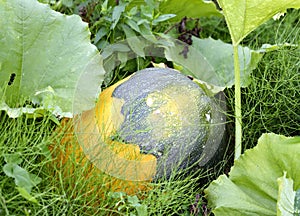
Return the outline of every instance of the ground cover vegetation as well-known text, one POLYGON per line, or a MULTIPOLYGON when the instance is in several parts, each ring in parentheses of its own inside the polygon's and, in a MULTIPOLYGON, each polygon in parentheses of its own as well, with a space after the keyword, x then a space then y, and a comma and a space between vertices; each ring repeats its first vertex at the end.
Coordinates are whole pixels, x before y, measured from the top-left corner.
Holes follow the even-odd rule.
MULTIPOLYGON (((84 163, 78 164, 77 155, 70 155, 71 160, 64 164, 53 159, 49 147, 63 152, 67 150, 59 145, 64 134, 68 132, 67 127, 61 125, 57 113, 41 110, 32 114, 24 114, 17 118, 10 118, 7 110, 0 113, 0 161, 1 165, 0 176, 0 215, 209 215, 213 215, 211 208, 216 208, 218 204, 208 204, 204 191, 212 181, 222 174, 228 174, 233 163, 235 150, 235 85, 224 89, 226 100, 226 124, 227 144, 226 153, 220 162, 208 170, 199 170, 190 174, 175 173, 169 178, 153 182, 151 190, 133 195, 129 195, 123 192, 111 192, 106 185, 107 177, 97 178, 97 182, 93 181, 93 176, 86 178, 92 167, 81 158, 84 163), (89 187, 93 184, 94 188, 89 187)), ((265 53, 251 74, 248 85, 241 89, 241 110, 243 122, 242 151, 255 147, 263 133, 274 133, 286 136, 300 136, 300 76, 299 65, 300 54, 299 50, 300 38, 300 11, 295 9, 288 9, 287 13, 277 20, 270 19, 245 37, 241 44, 255 50, 260 50, 263 44, 283 44, 287 43, 292 45, 277 47, 275 51, 265 53)), ((146 1, 148 6, 142 1, 50 0, 39 0, 41 2, 49 4, 52 9, 67 15, 77 14, 87 23, 91 33, 91 40, 100 52, 111 45, 133 36, 139 37, 133 43, 141 44, 143 35, 148 35, 145 39, 149 41, 163 33, 189 44, 193 44, 193 38, 210 38, 231 44, 231 37, 223 16, 212 9, 211 5, 207 8, 208 14, 198 14, 189 9, 178 12, 174 17, 172 7, 176 8, 177 1, 160 5, 157 1, 146 1)), ((139 57, 128 59, 123 57, 124 61, 110 72, 104 75, 103 89, 117 82, 137 70, 151 66, 152 62, 165 64, 171 67, 179 67, 167 58, 160 57, 143 56, 143 51, 129 43, 132 49, 139 57)), ((282 186, 286 180, 286 174, 278 170, 278 176, 282 186)), ((293 179, 295 187, 291 189, 296 191, 299 184, 299 179, 293 179)), ((287 173, 287 179, 296 177, 284 169, 287 173)), ((284 150, 282 155, 278 154, 281 158, 286 157, 284 150)), ((213 213, 222 215, 219 210, 213 213)), ((229 195, 226 199, 231 200, 229 195)))

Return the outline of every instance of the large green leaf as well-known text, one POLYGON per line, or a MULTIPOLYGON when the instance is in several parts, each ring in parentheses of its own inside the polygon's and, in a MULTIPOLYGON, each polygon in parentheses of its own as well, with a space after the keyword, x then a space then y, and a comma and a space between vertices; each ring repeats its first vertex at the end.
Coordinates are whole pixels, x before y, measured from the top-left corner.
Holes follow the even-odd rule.
MULTIPOLYGON (((219 40, 215 40, 211 38, 201 39, 193 37, 193 44, 189 47, 185 44, 180 44, 175 42, 173 46, 169 46, 165 47, 165 55, 167 59, 176 63, 184 67, 180 70, 186 74, 192 76, 200 81, 205 82, 206 84, 213 93, 217 93, 227 87, 231 87, 234 83, 233 49, 231 44, 227 44, 219 40), (183 53, 186 48, 186 55, 183 53)), ((244 87, 249 84, 251 71, 255 68, 262 56, 262 53, 254 51, 246 47, 239 46, 241 77, 241 85, 244 87)))
POLYGON ((218 9, 217 11, 216 6, 212 1, 194 0, 163 0, 160 4, 159 8, 162 13, 167 14, 176 14, 176 17, 171 20, 175 21, 179 21, 184 17, 188 17, 197 18, 205 16, 222 16, 222 14, 218 9))
POLYGON ((80 17, 76 15, 70 16, 63 15, 54 11, 47 5, 39 3, 35 0, 0 0, 0 106, 0 110, 6 110, 11 117, 15 117, 19 116, 24 112, 34 112, 35 108, 29 107, 32 103, 40 109, 47 109, 62 116, 72 116, 73 113, 77 113, 92 107, 99 91, 99 88, 103 79, 104 71, 102 67, 102 59, 96 47, 90 43, 90 33, 88 29, 88 24, 81 21, 80 17), (24 108, 24 104, 28 107, 24 108))
POLYGON ((210 207, 212 207, 215 215, 258 215, 262 216, 267 215, 276 215, 276 209, 278 194, 279 193, 277 179, 284 175, 286 171, 286 176, 294 181, 293 190, 295 191, 300 188, 300 174, 299 170, 300 158, 300 137, 288 137, 272 134, 263 134, 259 140, 257 146, 250 150, 247 150, 240 158, 236 160, 234 165, 231 170, 228 177, 222 174, 217 180, 213 181, 205 191, 210 207))
POLYGON ((300 0, 238 0, 218 0, 219 3, 222 9, 231 35, 233 44, 236 45, 240 43, 242 39, 246 37, 249 33, 268 20, 278 13, 285 12, 289 8, 300 8, 300 0))

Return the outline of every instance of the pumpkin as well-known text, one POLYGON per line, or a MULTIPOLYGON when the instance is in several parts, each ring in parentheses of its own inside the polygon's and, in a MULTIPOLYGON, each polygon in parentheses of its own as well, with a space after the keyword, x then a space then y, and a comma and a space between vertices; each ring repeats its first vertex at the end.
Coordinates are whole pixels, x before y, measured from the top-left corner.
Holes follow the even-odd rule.
POLYGON ((124 191, 130 194, 146 187, 143 183, 170 176, 172 172, 183 170, 196 163, 201 167, 213 158, 219 146, 220 137, 223 130, 222 126, 211 126, 224 120, 219 108, 211 98, 207 96, 203 90, 186 76, 175 70, 167 68, 149 68, 137 72, 102 91, 94 109, 85 112, 75 118, 74 131, 80 147, 80 152, 101 172, 114 179, 114 190, 124 190, 123 186, 128 189, 124 191))
POLYGON ((212 157, 220 142, 213 142, 209 139, 216 139, 222 129, 219 127, 212 127, 213 123, 221 122, 223 117, 219 109, 212 99, 206 95, 204 91, 187 77, 179 72, 175 70, 167 68, 149 68, 136 72, 131 76, 112 86, 102 92, 95 108, 95 117, 103 140, 107 140, 116 139, 122 142, 124 146, 134 144, 142 154, 154 156, 157 161, 154 179, 170 176, 174 169, 184 169, 198 161, 202 156, 203 162, 208 160, 212 157), (208 141, 210 146, 204 148, 208 141))

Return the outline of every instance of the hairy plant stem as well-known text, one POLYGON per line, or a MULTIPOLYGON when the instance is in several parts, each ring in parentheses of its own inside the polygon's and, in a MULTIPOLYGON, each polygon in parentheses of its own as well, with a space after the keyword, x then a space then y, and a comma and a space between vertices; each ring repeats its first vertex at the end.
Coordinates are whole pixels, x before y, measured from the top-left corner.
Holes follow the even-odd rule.
POLYGON ((235 82, 235 157, 233 158, 237 159, 239 158, 241 154, 242 140, 242 124, 241 105, 241 94, 240 75, 240 69, 238 51, 238 45, 233 45, 234 53, 234 62, 235 82))

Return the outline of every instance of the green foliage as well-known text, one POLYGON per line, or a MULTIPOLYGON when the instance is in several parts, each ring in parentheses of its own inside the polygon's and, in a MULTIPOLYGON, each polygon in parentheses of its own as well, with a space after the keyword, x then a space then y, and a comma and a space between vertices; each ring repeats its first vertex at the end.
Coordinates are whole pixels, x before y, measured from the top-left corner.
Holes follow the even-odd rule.
POLYGON ((81 16, 83 20, 89 23, 92 34, 92 42, 101 50, 109 44, 125 39, 127 37, 132 37, 132 34, 137 35, 143 35, 153 40, 153 33, 156 33, 154 29, 157 25, 167 21, 175 16, 175 14, 170 14, 162 13, 159 9, 159 3, 152 1, 142 2, 130 0, 121 1, 117 4, 107 0, 103 1, 90 0, 88 1, 72 1, 73 3, 69 5, 63 5, 66 7, 60 7, 57 5, 64 4, 60 1, 52 5, 52 8, 64 13, 68 13, 70 11, 81 16), (124 25, 131 30, 129 35, 124 35, 124 25))
POLYGON ((236 0, 233 1, 229 0, 218 0, 219 3, 222 9, 231 35, 233 45, 235 46, 239 44, 248 34, 277 14, 285 12, 289 8, 300 8, 300 2, 298 1, 290 0, 283 2, 280 0, 242 0, 244 1, 236 0))
POLYGON ((32 113, 36 111, 36 108, 49 110, 57 115, 71 117, 73 113, 77 113, 92 107, 99 91, 99 86, 103 79, 104 71, 102 67, 102 60, 95 46, 90 43, 88 27, 77 15, 66 16, 52 10, 46 5, 39 3, 34 0, 23 1, 19 0, 13 0, 11 1, 0 1, 0 23, 2 27, 0 31, 0 35, 3 40, 0 41, 1 50, 0 51, 0 110, 6 110, 11 117, 17 117, 25 113, 32 113))
POLYGON ((36 186, 37 184, 41 182, 41 178, 33 174, 28 173, 27 171, 18 165, 22 162, 22 159, 16 154, 12 154, 14 155, 4 155, 4 156, 6 163, 3 167, 3 172, 9 177, 10 177, 14 178, 16 187, 19 192, 23 197, 32 202, 37 203, 36 199, 30 195, 32 188, 36 186))
MULTIPOLYGON (((178 11, 178 2, 170 1, 128 1, 128 2, 120 17, 118 15, 118 24, 113 27, 102 23, 101 27, 95 35, 94 44, 95 42, 100 50, 104 48, 104 52, 112 48, 117 53, 118 57, 116 60, 115 57, 105 55, 105 58, 109 58, 109 61, 117 62, 118 59, 122 62, 119 68, 123 68, 123 71, 129 71, 133 72, 148 66, 153 59, 158 57, 165 59, 164 54, 156 56, 154 55, 158 53, 152 47, 158 48, 164 42, 158 38, 161 37, 166 37, 161 34, 166 33, 178 25, 173 22, 183 19, 185 12, 190 11, 193 16, 198 16, 220 15, 213 3, 205 3, 200 1, 189 3, 189 7, 193 7, 195 9, 186 8, 183 12, 182 8, 178 11), (124 51, 124 47, 125 46, 118 46, 115 42, 126 39, 127 45, 124 51), (135 57, 139 56, 138 61, 132 61, 133 53, 135 57), (129 50, 133 52, 127 55, 125 52, 129 50), (134 64, 136 67, 129 66, 134 64), (106 45, 111 44, 111 47, 106 45), (153 56, 149 58, 144 57, 153 56), (199 10, 200 7, 203 10, 199 10), (123 37, 118 37, 120 35, 123 37), (140 57, 145 59, 143 60, 140 57)), ((107 72, 107 77, 110 77, 105 82, 106 87, 113 78, 111 74, 107 72)), ((116 66, 108 64, 108 71, 111 71, 116 66)), ((108 17, 113 16, 113 14, 108 16, 108 17)), ((121 4, 117 6, 118 8, 121 4)))
POLYGON ((276 215, 276 204, 281 208, 284 197, 284 193, 290 193, 282 190, 282 179, 277 184, 277 179, 283 176, 285 172, 288 178, 294 181, 293 188, 294 191, 300 189, 300 174, 298 171, 299 157, 296 156, 300 154, 300 137, 288 137, 272 134, 264 134, 259 140, 257 146, 250 150, 247 150, 235 163, 230 172, 228 177, 222 174, 217 180, 213 181, 205 191, 207 197, 215 215, 264 215, 276 215), (278 192, 280 190, 279 203, 277 203, 278 197, 278 192))
POLYGON ((126 58, 121 65, 105 68, 107 72, 105 81, 102 87, 106 87, 125 77, 129 74, 146 67, 150 64, 151 60, 146 58, 140 58, 145 56, 145 51, 143 50, 144 42, 148 40, 154 42, 156 39, 154 35, 158 32, 165 31, 164 23, 168 23, 169 19, 175 16, 174 14, 164 14, 159 11, 158 2, 152 1, 143 2, 128 0, 130 1, 120 1, 117 5, 111 1, 92 1, 83 2, 73 1, 73 5, 71 8, 57 7, 57 3, 51 6, 59 11, 67 13, 71 11, 80 15, 84 21, 89 22, 91 33, 92 31, 92 42, 96 45, 99 50, 107 49, 111 46, 114 46, 114 51, 119 52, 118 56, 122 58, 124 50, 124 46, 122 47, 115 46, 116 43, 123 40, 128 39, 128 46, 125 47, 127 51, 132 49, 134 54, 140 56, 135 60, 126 58))
POLYGON ((181 8, 180 6, 186 2, 164 1, 135 1, 131 0, 114 2, 116 1, 95 1, 97 0, 82 1, 74 0, 72 6, 63 5, 63 1, 52 1, 52 8, 65 13, 73 12, 81 16, 83 20, 89 23, 92 34, 92 40, 99 50, 108 49, 112 46, 115 52, 118 52, 119 58, 122 58, 122 63, 116 70, 115 66, 107 66, 106 78, 103 87, 106 87, 135 71, 145 68, 153 61, 153 57, 143 58, 148 55, 144 46, 149 42, 158 46, 156 39, 159 34, 170 31, 169 26, 172 30, 177 28, 177 24, 173 23, 180 20, 186 16, 192 17, 213 16, 221 16, 221 14, 216 8, 214 2, 193 1, 181 8), (130 48, 136 56, 136 61, 131 58, 128 59, 124 53, 124 49, 115 45, 118 41, 127 40, 128 43, 126 49, 130 48))
POLYGON ((110 192, 109 194, 108 192, 108 197, 111 197, 115 203, 115 205, 117 208, 119 212, 123 212, 127 215, 134 216, 148 216, 147 205, 139 203, 141 202, 137 196, 136 195, 132 196, 127 195, 126 193, 120 192, 110 192))

